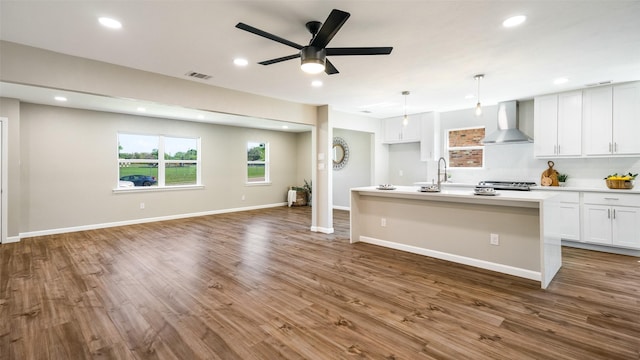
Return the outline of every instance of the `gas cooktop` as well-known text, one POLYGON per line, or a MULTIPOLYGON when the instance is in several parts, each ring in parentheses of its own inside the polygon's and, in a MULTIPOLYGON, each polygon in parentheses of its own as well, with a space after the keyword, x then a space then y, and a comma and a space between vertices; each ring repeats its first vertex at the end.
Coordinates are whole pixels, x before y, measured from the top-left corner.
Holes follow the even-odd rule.
POLYGON ((529 191, 531 186, 535 186, 536 184, 535 182, 515 181, 480 181, 477 186, 481 188, 492 188, 498 190, 512 190, 525 191, 529 191))

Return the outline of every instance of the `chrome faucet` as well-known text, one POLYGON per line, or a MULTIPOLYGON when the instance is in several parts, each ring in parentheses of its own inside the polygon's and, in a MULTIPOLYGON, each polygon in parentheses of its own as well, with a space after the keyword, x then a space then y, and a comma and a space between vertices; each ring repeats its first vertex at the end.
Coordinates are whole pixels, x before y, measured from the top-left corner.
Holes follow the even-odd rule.
POLYGON ((437 174, 437 186, 440 191, 441 187, 441 182, 446 182, 447 180, 447 165, 446 160, 444 157, 440 157, 438 161, 437 174), (440 165, 441 161, 444 162, 444 181, 441 181, 441 170, 440 165))

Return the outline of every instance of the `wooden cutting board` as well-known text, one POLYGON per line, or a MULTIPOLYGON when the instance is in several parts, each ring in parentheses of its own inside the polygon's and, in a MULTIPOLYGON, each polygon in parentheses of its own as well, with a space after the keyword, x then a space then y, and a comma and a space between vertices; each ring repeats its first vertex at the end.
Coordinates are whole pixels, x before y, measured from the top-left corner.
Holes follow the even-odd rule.
POLYGON ((558 175, 558 171, 557 171, 552 167, 555 165, 553 161, 548 161, 548 164, 549 168, 544 171, 543 172, 541 176, 541 183, 540 181, 541 186, 559 186, 558 175))

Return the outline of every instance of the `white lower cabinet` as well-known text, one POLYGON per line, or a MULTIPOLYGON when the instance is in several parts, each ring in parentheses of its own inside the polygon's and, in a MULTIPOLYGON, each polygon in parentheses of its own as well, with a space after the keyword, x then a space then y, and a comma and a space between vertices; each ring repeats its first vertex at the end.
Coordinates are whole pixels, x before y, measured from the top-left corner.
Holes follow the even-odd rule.
POLYGON ((611 193, 602 194, 596 193, 584 193, 583 218, 583 241, 593 243, 640 249, 640 196, 634 195, 611 193))
POLYGON ((579 193, 575 192, 567 192, 558 195, 559 197, 559 230, 561 239, 579 241, 580 239, 580 212, 579 193))

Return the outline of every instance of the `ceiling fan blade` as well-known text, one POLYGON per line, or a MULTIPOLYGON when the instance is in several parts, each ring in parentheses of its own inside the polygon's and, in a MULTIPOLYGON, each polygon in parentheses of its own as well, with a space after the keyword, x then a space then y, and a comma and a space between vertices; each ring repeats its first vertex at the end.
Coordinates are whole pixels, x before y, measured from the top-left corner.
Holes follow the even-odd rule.
POLYGON ((328 75, 336 74, 339 73, 339 72, 331 62, 327 59, 325 59, 325 73, 328 75))
POLYGON ((360 55, 389 55, 392 51, 393 47, 351 47, 349 48, 326 48, 326 52, 327 56, 337 56, 360 55))
POLYGON ((300 57, 300 53, 292 55, 291 55, 273 59, 260 62, 258 64, 264 65, 268 65, 277 63, 293 59, 298 58, 300 57))
POLYGON ((320 49, 325 48, 339 30, 350 16, 350 14, 341 10, 333 9, 326 20, 322 25, 322 26, 309 45, 320 49))
POLYGON ((275 35, 268 33, 264 31, 251 26, 241 22, 236 25, 237 29, 238 28, 249 32, 254 34, 280 43, 301 50, 303 46, 275 35))

